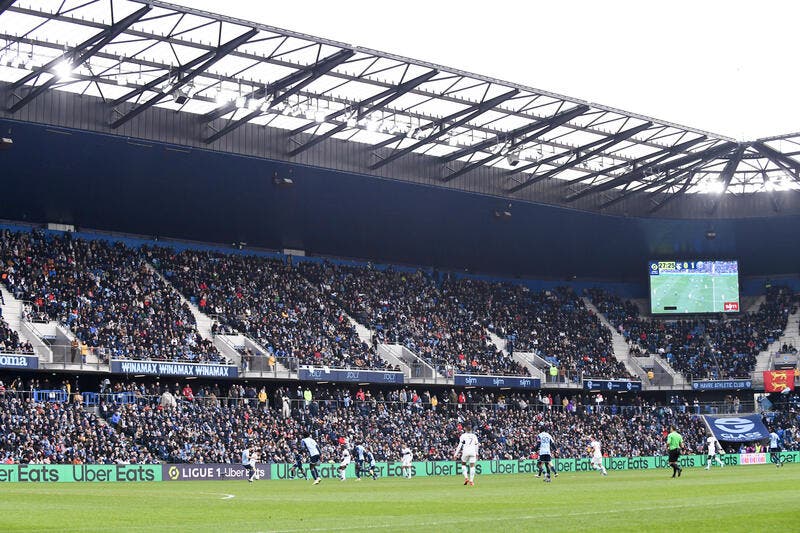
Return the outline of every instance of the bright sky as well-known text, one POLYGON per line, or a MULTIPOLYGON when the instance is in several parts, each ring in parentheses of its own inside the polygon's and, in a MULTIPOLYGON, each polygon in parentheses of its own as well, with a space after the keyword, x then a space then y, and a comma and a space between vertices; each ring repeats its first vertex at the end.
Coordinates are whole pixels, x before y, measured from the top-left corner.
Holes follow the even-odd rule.
POLYGON ((179 4, 418 59, 494 77, 745 140, 800 130, 800 100, 797 96, 797 22, 800 18, 800 1, 672 0, 663 2, 610 0, 598 1, 561 0, 550 2, 495 0, 406 0, 392 3, 361 0, 296 0, 289 2, 254 0, 171 0, 179 4))

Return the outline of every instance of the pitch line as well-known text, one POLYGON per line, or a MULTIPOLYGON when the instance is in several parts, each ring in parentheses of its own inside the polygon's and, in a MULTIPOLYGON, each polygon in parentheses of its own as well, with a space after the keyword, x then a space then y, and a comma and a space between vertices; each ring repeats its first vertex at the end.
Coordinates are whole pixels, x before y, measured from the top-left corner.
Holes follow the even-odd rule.
MULTIPOLYGON (((464 523, 465 524, 480 522, 511 520, 529 520, 541 518, 541 513, 533 515, 525 515, 506 518, 490 517, 478 517, 466 519, 437 521, 409 524, 408 527, 431 527, 464 523)), ((350 526, 272 530, 268 530, 269 533, 289 533, 335 531, 345 531, 375 529, 383 529, 393 527, 403 527, 403 524, 393 523, 350 526)), ((579 513, 571 512, 560 514, 547 514, 547 518, 565 518, 577 516, 589 516, 605 514, 615 514, 633 512, 632 509, 613 509, 579 513)), ((706 505, 683 504, 679 505, 638 508, 634 511, 653 511, 667 509, 678 509, 706 507, 706 505)))

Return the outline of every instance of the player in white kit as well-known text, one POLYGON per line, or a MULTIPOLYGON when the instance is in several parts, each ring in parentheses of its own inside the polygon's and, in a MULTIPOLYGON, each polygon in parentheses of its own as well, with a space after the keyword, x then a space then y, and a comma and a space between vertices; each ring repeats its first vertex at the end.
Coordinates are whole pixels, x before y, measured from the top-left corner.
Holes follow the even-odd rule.
POLYGON ((406 446, 401 449, 401 467, 403 475, 406 479, 411 479, 412 475, 412 467, 413 453, 409 447, 406 446))
POLYGON ((462 472, 465 478, 464 485, 474 486, 475 465, 477 460, 479 445, 478 437, 473 433, 470 425, 464 425, 465 432, 460 436, 459 443, 454 454, 454 458, 458 460, 460 452, 462 467, 462 472))
POLYGON ((338 467, 340 480, 345 482, 346 478, 346 470, 351 461, 351 455, 346 443, 343 448, 340 462, 338 467))
POLYGON ((716 438, 712 435, 706 439, 707 443, 707 451, 708 453, 706 470, 710 470, 711 464, 712 466, 712 461, 716 460, 720 467, 724 467, 724 464, 721 459, 717 453, 718 449, 722 453, 722 448, 720 444, 716 438))
POLYGON ((546 427, 542 426, 541 431, 537 436, 538 444, 539 445, 537 466, 538 472, 536 478, 542 475, 543 466, 546 471, 545 482, 551 482, 551 473, 553 470, 550 464, 552 458, 551 455, 551 446, 554 442, 553 437, 546 431, 546 427))
POLYGON ((301 442, 302 447, 305 449, 309 456, 309 469, 314 480, 313 484, 319 484, 321 480, 318 469, 321 457, 319 446, 315 440, 311 436, 307 430, 301 442))
POLYGON ((600 470, 603 476, 607 476, 607 471, 603 463, 603 459, 600 442, 594 438, 590 438, 590 442, 589 446, 591 450, 592 456, 591 462, 592 466, 595 470, 600 470))

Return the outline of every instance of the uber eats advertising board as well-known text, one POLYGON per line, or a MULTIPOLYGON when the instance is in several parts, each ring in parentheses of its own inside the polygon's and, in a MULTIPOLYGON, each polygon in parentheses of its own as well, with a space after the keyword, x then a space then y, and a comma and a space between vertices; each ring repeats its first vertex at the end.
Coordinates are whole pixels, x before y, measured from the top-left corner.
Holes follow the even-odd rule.
MULTIPOLYGON (((0 465, 0 483, 16 482, 39 483, 74 482, 127 482, 160 481, 228 480, 247 480, 245 468, 238 464, 170 464, 148 465, 57 465, 23 464, 19 465, 0 465)), ((476 463, 476 473, 480 475, 505 474, 533 474, 536 470, 536 461, 528 459, 516 460, 483 460, 476 463)), ((667 468, 667 456, 627 458, 622 457, 604 458, 603 462, 608 470, 646 470, 667 468)), ((461 476, 460 463, 453 461, 435 462, 412 462, 412 474, 416 477, 445 476, 461 476)), ((726 466, 765 464, 770 462, 769 453, 753 453, 749 454, 726 454, 721 456, 726 466)), ((289 479, 290 464, 258 464, 256 468, 260 480, 272 480, 289 479)), ((592 470, 590 457, 575 459, 555 459, 553 463, 558 472, 588 472, 592 470)), ((397 462, 380 462, 375 464, 380 477, 402 477, 401 464, 397 462)), ((687 455, 680 458, 681 467, 705 467, 706 455, 687 455)), ((325 463, 320 465, 319 472, 323 479, 337 478, 338 463, 325 463)), ((781 452, 780 457, 785 463, 800 463, 800 452, 781 452)), ((347 467, 347 477, 355 477, 355 463, 347 467)))

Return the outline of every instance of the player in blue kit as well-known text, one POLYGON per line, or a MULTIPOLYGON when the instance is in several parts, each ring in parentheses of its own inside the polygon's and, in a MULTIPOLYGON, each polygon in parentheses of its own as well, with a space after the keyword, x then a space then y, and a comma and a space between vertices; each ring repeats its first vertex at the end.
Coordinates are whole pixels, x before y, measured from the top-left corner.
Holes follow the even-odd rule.
MULTIPOLYGON (((294 461, 288 472, 290 478, 297 478, 299 479, 302 475, 302 479, 307 479, 307 476, 304 467, 302 459, 303 459, 302 453, 298 452, 293 453, 294 461)), ((289 452, 287 447, 287 456, 289 456, 289 452)))
POLYGON ((355 463, 355 470, 357 482, 361 480, 362 473, 364 472, 364 464, 366 457, 366 449, 361 443, 355 446, 353 454, 355 463))

